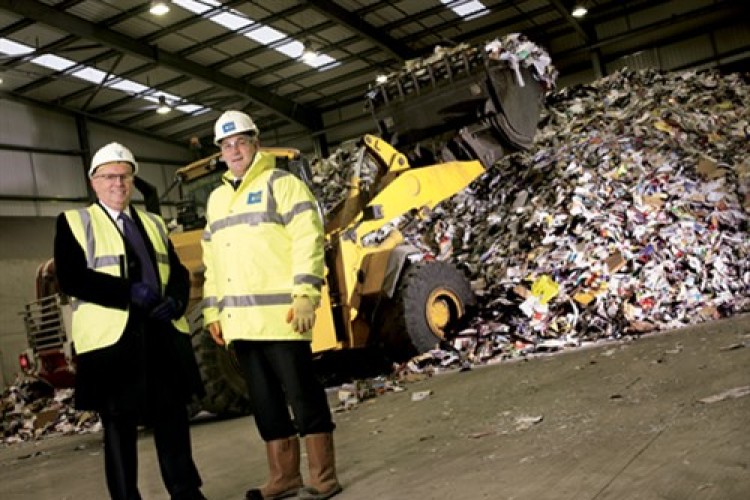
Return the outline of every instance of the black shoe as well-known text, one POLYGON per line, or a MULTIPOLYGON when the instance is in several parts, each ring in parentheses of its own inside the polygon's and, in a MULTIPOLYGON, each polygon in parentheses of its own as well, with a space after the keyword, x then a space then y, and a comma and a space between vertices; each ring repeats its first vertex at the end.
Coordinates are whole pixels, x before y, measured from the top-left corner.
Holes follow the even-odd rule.
POLYGON ((171 500, 208 500, 199 489, 194 491, 186 492, 179 493, 171 496, 171 500))

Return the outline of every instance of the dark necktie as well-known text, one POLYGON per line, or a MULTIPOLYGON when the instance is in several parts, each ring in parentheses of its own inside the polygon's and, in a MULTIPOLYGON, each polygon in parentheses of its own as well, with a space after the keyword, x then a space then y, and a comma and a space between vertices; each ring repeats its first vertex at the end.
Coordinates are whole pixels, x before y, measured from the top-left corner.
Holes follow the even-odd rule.
POLYGON ((242 181, 242 179, 235 179, 231 181, 231 185, 232 185, 235 191, 237 190, 240 185, 242 181))
POLYGON ((143 237, 133 220, 123 212, 117 217, 123 222, 123 232, 125 237, 135 252, 140 264, 141 273, 140 280, 149 285, 156 291, 160 290, 159 282, 151 259, 143 237))

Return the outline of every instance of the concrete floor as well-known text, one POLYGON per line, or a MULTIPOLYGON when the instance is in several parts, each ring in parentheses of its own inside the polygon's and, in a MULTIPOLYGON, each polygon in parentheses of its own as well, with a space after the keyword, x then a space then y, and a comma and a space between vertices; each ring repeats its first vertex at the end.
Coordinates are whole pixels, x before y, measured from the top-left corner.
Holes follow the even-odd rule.
MULTIPOLYGON (((335 414, 339 477, 345 489, 336 499, 514 499, 518 500, 691 499, 748 500, 750 494, 750 314, 683 330, 649 336, 633 342, 603 343, 595 347, 517 362, 510 362, 441 375, 407 385, 404 392, 387 394, 365 402, 348 411, 335 414), (427 398, 414 402, 412 394, 423 391, 431 392, 427 398)), ((0 481, 3 500, 107 499, 103 476, 100 434, 50 438, 0 449, 0 481)), ((195 457, 205 483, 204 492, 210 500, 241 499, 246 488, 265 479, 265 453, 250 417, 231 420, 196 422, 192 428, 195 457)), ((159 477, 151 437, 145 434, 140 441, 140 489, 145 500, 167 499, 159 477)))

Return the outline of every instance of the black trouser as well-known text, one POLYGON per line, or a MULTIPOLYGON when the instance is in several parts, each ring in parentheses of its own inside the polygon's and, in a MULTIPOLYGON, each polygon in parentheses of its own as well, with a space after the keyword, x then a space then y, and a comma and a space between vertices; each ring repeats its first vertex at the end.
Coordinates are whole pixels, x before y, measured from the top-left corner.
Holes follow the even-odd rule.
POLYGON ((247 384, 257 427, 263 440, 268 441, 286 438, 296 434, 303 436, 309 434, 331 432, 335 426, 332 420, 325 390, 316 377, 313 368, 310 341, 234 341, 233 345, 247 384), (294 419, 289 414, 288 406, 291 406, 294 419))
MULTIPOLYGON (((192 458, 188 419, 186 407, 178 405, 157 410, 153 416, 153 435, 163 481, 172 499, 180 499, 191 500, 204 498, 199 489, 202 482, 192 458)), ((141 500, 137 485, 137 438, 138 416, 132 413, 101 413, 104 432, 105 468, 108 489, 112 500, 141 500)))

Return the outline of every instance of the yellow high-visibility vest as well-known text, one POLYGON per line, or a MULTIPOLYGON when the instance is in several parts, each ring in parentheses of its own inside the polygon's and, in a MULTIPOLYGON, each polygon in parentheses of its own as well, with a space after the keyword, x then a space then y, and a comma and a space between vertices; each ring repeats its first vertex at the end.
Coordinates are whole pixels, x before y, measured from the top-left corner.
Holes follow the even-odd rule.
MULTIPOLYGON (((100 205, 94 204, 86 208, 66 211, 65 216, 72 232, 85 254, 88 268, 114 276, 122 277, 127 267, 125 247, 123 236, 104 209, 100 205)), ((130 311, 106 307, 72 297, 72 336, 76 352, 83 353, 103 348, 114 344, 122 336, 130 311)), ((170 274, 167 233, 166 225, 161 217, 136 209, 147 235, 154 248, 157 262, 157 269, 160 279, 163 293, 170 274)), ((178 331, 189 335, 189 326, 186 318, 183 316, 172 322, 178 331)))

